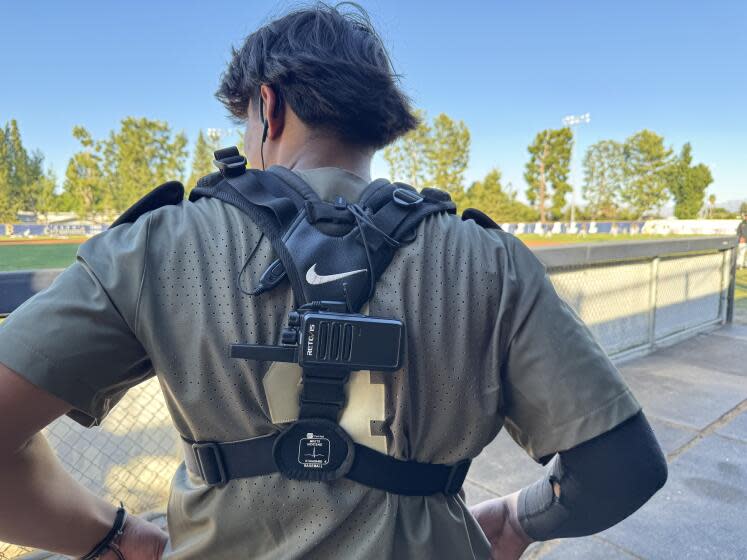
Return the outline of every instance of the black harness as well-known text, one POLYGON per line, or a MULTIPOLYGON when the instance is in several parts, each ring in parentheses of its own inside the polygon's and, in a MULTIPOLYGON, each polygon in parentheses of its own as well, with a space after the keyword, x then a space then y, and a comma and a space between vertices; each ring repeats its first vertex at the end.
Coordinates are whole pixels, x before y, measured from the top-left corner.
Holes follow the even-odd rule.
MULTIPOLYGON (((234 147, 214 152, 219 172, 203 177, 189 196, 191 202, 203 197, 216 198, 246 213, 272 244, 277 260, 268 267, 250 293, 260 295, 288 279, 294 295, 295 305, 278 345, 232 344, 232 358, 297 363, 302 367, 299 419, 278 433, 235 442, 196 442, 183 438, 186 467, 209 485, 222 485, 231 480, 280 472, 286 477, 299 480, 330 481, 345 477, 368 486, 404 495, 456 494, 460 489, 469 469, 470 459, 449 465, 400 460, 357 443, 337 424, 346 402, 345 387, 352 370, 395 371, 401 368, 406 326, 397 319, 373 317, 358 313, 372 296, 377 282, 399 247, 414 240, 418 224, 430 214, 455 212, 455 206, 447 193, 431 188, 419 192, 407 185, 380 180, 370 183, 355 205, 339 196, 332 204, 323 200, 295 174, 280 167, 266 172, 246 169, 246 161, 234 147)), ((120 217, 113 225, 133 221, 140 215, 165 204, 175 204, 183 199, 183 185, 171 182, 159 187, 120 217)), ((486 227, 497 227, 485 214, 470 209, 462 215, 486 227)))

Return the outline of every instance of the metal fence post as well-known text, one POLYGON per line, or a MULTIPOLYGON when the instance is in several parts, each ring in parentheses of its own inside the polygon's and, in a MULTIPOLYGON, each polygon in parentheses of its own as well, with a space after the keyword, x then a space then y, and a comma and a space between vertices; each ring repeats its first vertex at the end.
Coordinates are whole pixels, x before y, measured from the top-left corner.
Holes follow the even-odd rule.
POLYGON ((660 258, 657 256, 651 260, 651 268, 649 284, 649 341, 651 349, 655 349, 656 337, 656 314, 657 300, 658 278, 658 267, 660 258))
POLYGON ((728 251, 731 257, 730 261, 727 293, 726 298, 726 308, 725 323, 733 323, 733 318, 735 299, 736 276, 737 264, 738 248, 733 247, 728 251))

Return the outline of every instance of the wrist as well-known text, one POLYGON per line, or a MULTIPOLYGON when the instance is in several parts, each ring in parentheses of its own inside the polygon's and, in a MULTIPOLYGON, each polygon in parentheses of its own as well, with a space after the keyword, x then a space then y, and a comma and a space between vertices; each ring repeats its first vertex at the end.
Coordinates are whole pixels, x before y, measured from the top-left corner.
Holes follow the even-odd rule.
POLYGON ((120 502, 120 506, 115 510, 115 514, 113 519, 108 526, 105 534, 97 541, 80 560, 98 560, 102 558, 108 550, 117 550, 116 544, 120 539, 123 533, 128 518, 124 506, 120 502))
POLYGON ((117 507, 97 497, 92 496, 83 512, 79 512, 76 530, 72 533, 66 530, 67 534, 75 534, 76 538, 74 543, 69 542, 66 547, 57 546, 53 548, 44 545, 40 547, 45 548, 77 558, 81 558, 95 547, 105 536, 111 528, 115 520, 117 512, 117 507))

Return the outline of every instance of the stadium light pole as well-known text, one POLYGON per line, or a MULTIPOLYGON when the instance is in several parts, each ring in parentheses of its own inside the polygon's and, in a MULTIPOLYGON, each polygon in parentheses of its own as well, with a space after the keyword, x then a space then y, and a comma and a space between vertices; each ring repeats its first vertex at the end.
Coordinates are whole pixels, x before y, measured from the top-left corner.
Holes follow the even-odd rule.
POLYGON ((209 128, 208 127, 207 132, 208 139, 212 141, 213 142, 217 143, 222 135, 222 131, 220 129, 216 128, 209 128))
POLYGON ((207 128, 207 136, 211 141, 215 143, 219 143, 222 138, 237 134, 241 135, 241 128, 222 129, 224 128, 207 128))
MULTIPOLYGON (((565 126, 571 128, 574 132, 575 140, 574 145, 578 145, 578 140, 577 127, 581 124, 588 124, 591 120, 590 113, 585 113, 581 115, 569 115, 564 117, 562 121, 565 126)), ((575 223, 575 182, 581 175, 577 172, 571 174, 574 180, 572 184, 571 216, 570 220, 571 224, 575 223)), ((575 169, 578 166, 573 166, 573 158, 571 153, 571 170, 575 169)))

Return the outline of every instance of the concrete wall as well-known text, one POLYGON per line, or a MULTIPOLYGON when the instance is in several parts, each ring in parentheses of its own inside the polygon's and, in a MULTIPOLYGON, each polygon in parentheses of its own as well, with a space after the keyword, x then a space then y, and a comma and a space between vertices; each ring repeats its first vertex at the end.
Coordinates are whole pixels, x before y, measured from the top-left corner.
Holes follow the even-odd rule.
POLYGON ((714 237, 628 243, 576 245, 562 248, 539 248, 534 251, 548 268, 548 272, 558 293, 569 303, 590 328, 610 356, 619 359, 648 352, 657 346, 676 341, 726 321, 733 287, 733 265, 735 254, 735 241, 733 237, 714 237))

